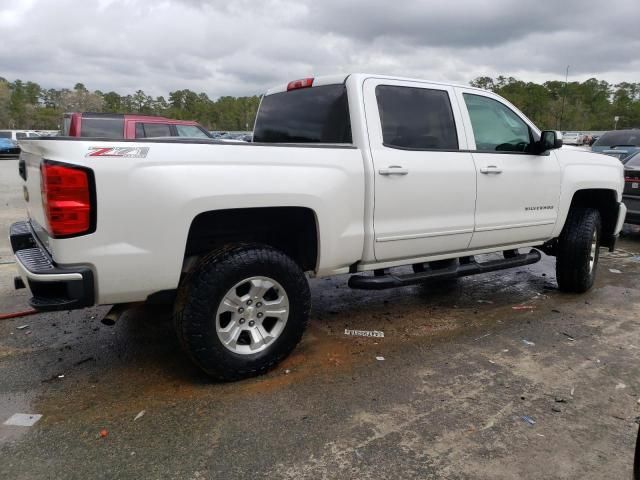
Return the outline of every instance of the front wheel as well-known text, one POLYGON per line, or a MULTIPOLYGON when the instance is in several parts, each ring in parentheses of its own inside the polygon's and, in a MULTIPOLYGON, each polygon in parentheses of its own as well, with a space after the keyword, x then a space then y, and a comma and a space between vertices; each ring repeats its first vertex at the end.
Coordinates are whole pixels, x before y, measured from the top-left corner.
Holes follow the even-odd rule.
POLYGON ((589 208, 575 208, 570 210, 564 227, 558 241, 556 265, 556 276, 560 291, 579 293, 585 292, 591 288, 594 282, 598 263, 601 235, 601 218, 598 210, 589 208))
POLYGON ((177 332, 183 347, 194 362, 209 375, 219 380, 228 381, 241 379, 265 373, 288 355, 300 340, 307 323, 310 307, 310 294, 306 277, 300 267, 284 253, 265 245, 252 244, 227 247, 211 253, 202 260, 185 280, 179 290, 174 316, 177 332))

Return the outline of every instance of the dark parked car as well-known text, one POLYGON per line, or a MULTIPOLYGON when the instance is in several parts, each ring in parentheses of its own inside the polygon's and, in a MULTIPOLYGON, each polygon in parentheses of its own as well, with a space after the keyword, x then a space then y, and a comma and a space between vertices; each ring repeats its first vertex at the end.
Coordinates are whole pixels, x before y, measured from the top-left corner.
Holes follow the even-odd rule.
POLYGON ((623 194, 623 201, 627 208, 627 213, 625 222, 633 224, 640 225, 640 150, 623 160, 625 171, 625 186, 623 194))
POLYGON ((17 158, 20 154, 20 149, 17 143, 13 140, 6 138, 0 138, 0 158, 17 158))
POLYGON ((617 157, 622 160, 630 156, 634 153, 640 151, 640 129, 627 129, 611 131, 604 133, 592 146, 592 151, 606 154, 617 157))

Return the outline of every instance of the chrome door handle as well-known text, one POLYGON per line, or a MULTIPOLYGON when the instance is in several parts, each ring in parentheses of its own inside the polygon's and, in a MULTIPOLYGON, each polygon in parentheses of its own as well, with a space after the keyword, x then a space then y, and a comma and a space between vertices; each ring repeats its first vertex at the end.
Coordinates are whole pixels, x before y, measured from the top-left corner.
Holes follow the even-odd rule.
POLYGON ((409 173, 408 169, 402 167, 397 165, 392 165, 387 168, 383 169, 381 169, 377 172, 381 175, 386 175, 384 176, 393 175, 406 175, 409 173))
POLYGON ((502 169, 494 165, 488 165, 488 166, 480 168, 480 172, 484 174, 500 174, 502 173, 502 169))

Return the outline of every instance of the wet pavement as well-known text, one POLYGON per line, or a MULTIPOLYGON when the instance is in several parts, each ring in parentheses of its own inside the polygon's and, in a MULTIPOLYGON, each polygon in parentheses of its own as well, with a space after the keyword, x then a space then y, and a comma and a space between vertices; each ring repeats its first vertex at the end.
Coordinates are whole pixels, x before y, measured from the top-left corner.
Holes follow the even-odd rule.
MULTIPOLYGON (((283 364, 265 376, 232 384, 213 384, 194 367, 178 347, 167 308, 141 308, 129 312, 112 328, 100 323, 105 307, 0 320, 0 424, 16 412, 43 415, 33 427, 0 426, 0 478, 110 478, 426 478, 463 479, 561 478, 580 479, 629 478, 640 405, 640 290, 636 284, 640 268, 640 233, 628 233, 615 254, 603 254, 595 288, 583 296, 557 292, 552 258, 528 267, 462 279, 455 282, 377 292, 352 291, 346 286, 347 276, 312 281, 313 309, 309 328, 298 348, 283 364), (345 337, 344 329, 383 330, 385 338, 345 337)), ((0 235, 6 235, 7 222, 23 217, 17 177, 12 178, 12 164, 0 161, 0 235)), ((0 314, 26 308, 27 292, 14 292, 10 281, 15 271, 5 240, 0 240, 0 314)))

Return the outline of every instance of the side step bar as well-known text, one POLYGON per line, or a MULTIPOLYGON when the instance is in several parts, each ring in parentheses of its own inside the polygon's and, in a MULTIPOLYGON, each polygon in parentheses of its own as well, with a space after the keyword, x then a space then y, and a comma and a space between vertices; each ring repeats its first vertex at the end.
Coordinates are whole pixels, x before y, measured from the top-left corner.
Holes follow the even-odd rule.
POLYGON ((541 260, 541 254, 538 250, 533 249, 528 253, 515 255, 511 252, 505 259, 493 260, 481 263, 474 260, 440 269, 430 269, 412 274, 396 275, 389 273, 382 275, 359 275, 351 276, 348 283, 349 287, 356 289, 381 290, 391 288, 418 284, 431 279, 447 279, 467 276, 533 264, 541 260))

